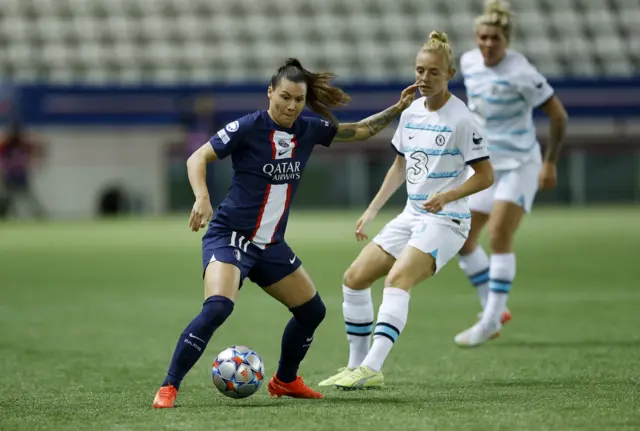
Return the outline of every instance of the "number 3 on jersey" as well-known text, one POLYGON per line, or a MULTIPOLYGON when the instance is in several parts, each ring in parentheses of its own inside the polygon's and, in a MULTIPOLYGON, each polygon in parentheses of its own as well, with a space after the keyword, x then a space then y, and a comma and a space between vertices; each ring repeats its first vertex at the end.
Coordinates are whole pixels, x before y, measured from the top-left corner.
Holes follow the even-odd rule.
POLYGON ((248 247, 250 243, 250 241, 243 236, 238 237, 237 239, 238 234, 234 231, 233 230, 231 237, 230 246, 235 247, 240 249, 246 253, 248 247))
POLYGON ((408 182, 412 184, 416 184, 420 182, 428 173, 427 162, 428 164, 428 158, 427 154, 421 151, 416 151, 411 154, 408 161, 411 165, 406 169, 406 177, 408 182))

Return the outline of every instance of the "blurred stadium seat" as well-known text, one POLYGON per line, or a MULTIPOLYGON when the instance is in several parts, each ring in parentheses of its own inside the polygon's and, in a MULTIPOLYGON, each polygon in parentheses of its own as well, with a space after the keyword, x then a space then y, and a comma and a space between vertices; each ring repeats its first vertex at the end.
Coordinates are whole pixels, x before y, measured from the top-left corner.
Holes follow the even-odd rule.
MULTIPOLYGON (((264 79, 285 56, 298 56, 311 68, 332 67, 344 80, 387 81, 407 74, 406 63, 431 30, 438 28, 450 34, 457 56, 473 45, 472 34, 473 19, 481 10, 482 2, 465 0, 371 0, 367 2, 313 1, 213 0, 91 0, 2 0, 0 14, 0 74, 19 82, 51 81, 58 82, 175 82, 240 81, 264 79)), ((514 0, 510 3, 517 14, 514 48, 522 51, 549 77, 588 77, 599 76, 628 77, 640 68, 640 7, 636 0, 514 0)))
MULTIPOLYGON (((0 0, 0 125, 16 117, 45 136, 47 156, 35 175, 34 186, 53 217, 92 216, 100 192, 115 181, 126 185, 133 196, 143 196, 141 212, 160 213, 189 207, 191 198, 183 161, 191 147, 172 153, 169 148, 184 137, 185 101, 213 94, 215 102, 208 119, 218 127, 266 104, 265 81, 286 57, 297 56, 309 70, 333 70, 353 101, 335 113, 342 122, 363 119, 395 102, 399 89, 413 79, 412 61, 431 30, 446 31, 453 43, 456 63, 463 52, 474 47, 474 19, 482 12, 483 0, 0 0)), ((556 190, 540 194, 539 203, 640 202, 640 102, 640 0, 509 0, 515 16, 513 48, 524 53, 551 82, 570 115, 565 150, 559 162, 560 184, 556 190)), ((392 126, 369 141, 321 152, 310 165, 298 204, 302 207, 364 205, 386 172, 392 126)), ((537 111, 534 122, 542 145, 549 135, 545 118, 537 111)), ((466 97, 459 72, 450 86, 455 95, 466 97)), ((216 167, 216 182, 221 185, 228 181, 227 166, 216 167)), ((398 193, 392 204, 403 205, 404 197, 398 193)))

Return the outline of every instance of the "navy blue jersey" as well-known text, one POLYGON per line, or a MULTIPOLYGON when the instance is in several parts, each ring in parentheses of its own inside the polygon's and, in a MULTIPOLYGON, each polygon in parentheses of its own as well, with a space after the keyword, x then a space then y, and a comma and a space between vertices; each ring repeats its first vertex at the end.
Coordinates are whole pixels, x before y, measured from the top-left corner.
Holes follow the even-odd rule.
POLYGON ((267 245, 283 241, 290 207, 307 162, 315 145, 329 146, 337 131, 337 127, 328 121, 310 117, 299 117, 290 129, 279 125, 270 118, 265 109, 245 116, 228 124, 209 140, 219 160, 231 155, 233 171, 229 193, 218 207, 210 224, 210 229, 229 229, 243 236, 259 247, 264 249, 267 245))

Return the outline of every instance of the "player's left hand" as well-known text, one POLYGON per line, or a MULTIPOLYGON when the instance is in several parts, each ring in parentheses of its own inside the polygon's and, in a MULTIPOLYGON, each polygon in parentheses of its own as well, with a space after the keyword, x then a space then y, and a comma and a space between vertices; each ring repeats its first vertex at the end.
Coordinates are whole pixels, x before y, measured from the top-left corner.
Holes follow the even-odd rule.
POLYGON ((541 169, 539 176, 538 183, 540 190, 545 190, 555 188, 557 184, 557 169, 555 164, 551 162, 544 162, 541 169))
POLYGON ((444 193, 438 193, 429 197, 427 201, 423 204, 423 208, 428 211, 432 213, 437 213, 443 210, 444 206, 449 202, 448 196, 444 193))
POLYGON ((402 111, 409 107, 414 100, 416 92, 419 86, 416 82, 403 90, 399 101, 397 104, 398 108, 402 111))

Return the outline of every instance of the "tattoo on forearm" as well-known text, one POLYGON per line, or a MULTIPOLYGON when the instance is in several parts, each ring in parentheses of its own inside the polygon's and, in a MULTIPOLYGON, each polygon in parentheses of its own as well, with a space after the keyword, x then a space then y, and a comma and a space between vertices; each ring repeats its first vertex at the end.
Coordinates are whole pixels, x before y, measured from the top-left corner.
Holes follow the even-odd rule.
POLYGON ((375 114, 362 120, 357 123, 352 123, 340 124, 336 134, 335 139, 342 141, 349 141, 364 140, 375 135, 381 131, 386 127, 401 113, 401 109, 396 106, 393 106, 381 112, 375 114))
POLYGON ((349 123, 350 124, 342 124, 340 125, 336 134, 336 139, 343 140, 353 139, 356 135, 356 129, 357 125, 349 123))
POLYGON ((384 111, 373 115, 361 121, 369 128, 370 137, 378 133, 388 126, 401 112, 396 106, 392 106, 384 111))

